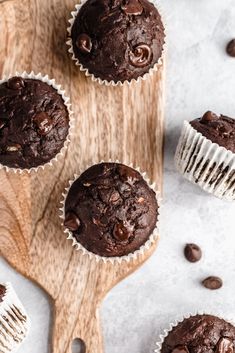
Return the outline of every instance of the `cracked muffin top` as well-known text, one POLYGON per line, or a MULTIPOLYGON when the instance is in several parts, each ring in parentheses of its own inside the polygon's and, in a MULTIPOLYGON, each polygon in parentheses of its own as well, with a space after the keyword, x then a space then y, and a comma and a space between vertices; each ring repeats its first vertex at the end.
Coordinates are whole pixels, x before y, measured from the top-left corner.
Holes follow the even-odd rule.
POLYGON ((56 89, 40 80, 32 79, 25 79, 21 77, 13 77, 0 85, 0 164, 13 168, 28 169, 42 165, 48 162, 58 154, 63 146, 67 136, 69 127, 69 114, 67 108, 64 103, 62 96, 58 94, 56 89))
POLYGON ((106 257, 122 256, 127 255, 139 249, 149 238, 155 228, 158 216, 158 206, 155 192, 151 189, 138 171, 119 163, 100 163, 89 168, 72 184, 65 202, 65 219, 64 223, 65 227, 71 231, 78 242, 89 251, 95 254, 106 257))
POLYGON ((147 0, 87 0, 79 11, 72 28, 71 34, 73 49, 75 56, 84 67, 92 74, 97 77, 107 81, 122 82, 126 80, 136 79, 149 71, 158 61, 162 54, 165 39, 164 28, 160 14, 154 5, 147 0))

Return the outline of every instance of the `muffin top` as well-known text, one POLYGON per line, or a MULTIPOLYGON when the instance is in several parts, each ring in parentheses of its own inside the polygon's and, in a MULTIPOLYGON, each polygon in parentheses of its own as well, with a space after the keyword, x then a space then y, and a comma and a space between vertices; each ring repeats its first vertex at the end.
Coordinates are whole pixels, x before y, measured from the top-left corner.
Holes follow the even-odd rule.
POLYGON ((137 250, 148 240, 156 225, 158 214, 158 206, 155 193, 148 185, 139 172, 122 164, 114 163, 100 163, 89 168, 74 182, 69 191, 65 204, 65 220, 64 224, 73 234, 77 241, 81 243, 87 250, 95 254, 106 257, 123 256, 131 253, 137 250))
POLYGON ((165 35, 164 34, 164 27, 158 10, 147 0, 88 0, 81 8, 73 25, 71 34, 74 53, 79 62, 95 76, 107 81, 122 82, 126 80, 136 79, 149 71, 158 61, 162 54, 165 35))
POLYGON ((62 98, 53 87, 39 80, 31 79, 24 79, 20 77, 13 77, 4 83, 0 84, 0 163, 9 167, 18 168, 31 168, 44 164, 52 159, 60 151, 63 146, 68 133, 69 125, 69 114, 62 98))
POLYGON ((0 284, 0 304, 2 302, 6 292, 6 287, 0 284))
POLYGON ((185 319, 175 327, 173 329, 164 340, 161 352, 165 353, 233 353, 235 348, 235 327, 229 323, 217 317, 209 315, 197 315, 192 317, 185 319))
POLYGON ((224 147, 229 150, 235 153, 235 120, 229 117, 223 115, 217 116, 214 112, 209 111, 204 114, 202 118, 196 119, 190 122, 191 126, 203 135, 214 143, 216 143, 220 146, 224 147))

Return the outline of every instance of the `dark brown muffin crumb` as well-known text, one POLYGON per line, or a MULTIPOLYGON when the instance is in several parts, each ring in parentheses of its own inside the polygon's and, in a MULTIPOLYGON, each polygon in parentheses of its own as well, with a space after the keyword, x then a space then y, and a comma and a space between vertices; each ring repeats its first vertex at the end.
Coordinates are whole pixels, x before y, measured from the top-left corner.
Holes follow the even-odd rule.
POLYGON ((226 321, 215 316, 207 315, 198 315, 185 319, 175 327, 173 329, 164 340, 161 352, 164 353, 214 353, 234 353, 235 343, 235 327, 226 321))
POLYGON ((88 0, 81 8, 75 21, 73 26, 71 35, 75 56, 84 67, 88 69, 91 74, 104 80, 115 82, 136 79, 149 71, 158 61, 162 54, 165 37, 163 24, 159 13, 152 3, 147 0, 88 0))
POLYGON ((212 112, 208 111, 201 117, 203 118, 196 119, 190 122, 191 126, 203 135, 214 143, 216 143, 220 146, 224 147, 229 150, 235 153, 235 119, 222 115, 219 116, 212 112))
POLYGON ((121 164, 115 163, 101 163, 91 167, 82 174, 73 184, 68 194, 65 205, 65 220, 64 224, 73 234, 76 239, 89 251, 104 257, 123 256, 129 254, 137 250, 148 240, 156 225, 158 214, 158 206, 155 193, 148 185, 139 172, 131 168, 121 164))
POLYGON ((20 77, 14 77, 5 82, 0 85, 0 163, 9 167, 18 168, 25 168, 29 169, 46 163, 56 156, 63 146, 68 133, 69 125, 69 114, 62 98, 53 87, 39 80, 29 79, 24 79, 20 77))

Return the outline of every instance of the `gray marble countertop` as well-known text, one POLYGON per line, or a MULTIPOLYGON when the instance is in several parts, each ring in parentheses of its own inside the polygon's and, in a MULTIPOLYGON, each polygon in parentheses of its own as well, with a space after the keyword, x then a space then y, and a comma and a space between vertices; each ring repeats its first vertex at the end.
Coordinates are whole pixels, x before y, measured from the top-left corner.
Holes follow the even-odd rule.
MULTIPOLYGON (((222 314, 226 317, 235 317, 235 302, 234 298, 235 288, 235 204, 224 202, 206 194, 183 179, 174 170, 173 157, 183 120, 198 117, 208 109, 235 117, 235 60, 225 55, 225 46, 228 40, 235 37, 235 0, 162 0, 161 5, 166 15, 168 24, 168 41, 169 42, 167 76, 166 131, 164 189, 164 201, 161 220, 161 240, 158 250, 143 267, 112 290, 106 298, 102 307, 102 320, 104 332, 106 353, 149 353, 160 332, 172 321, 182 315, 200 310, 222 314), (185 242, 195 242, 201 245, 203 252, 203 260, 196 264, 189 264, 182 255, 185 242), (199 283, 203 278, 213 274, 223 277, 224 285, 221 290, 212 292, 203 288, 199 283)), ((28 337, 20 349, 18 353, 47 353, 48 328, 50 321, 50 307, 48 299, 40 289, 14 272, 4 261, 0 259, 0 282, 11 281, 16 289, 32 320, 32 328, 28 337)))

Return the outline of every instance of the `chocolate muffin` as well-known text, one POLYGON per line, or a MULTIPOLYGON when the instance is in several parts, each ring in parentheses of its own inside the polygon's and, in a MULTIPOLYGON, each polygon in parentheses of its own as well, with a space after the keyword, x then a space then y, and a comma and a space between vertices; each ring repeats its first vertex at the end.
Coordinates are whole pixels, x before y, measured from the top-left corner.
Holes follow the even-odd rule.
POLYGON ((0 284, 0 304, 2 302, 6 292, 6 290, 5 286, 4 286, 0 284))
POLYGON ((158 205, 155 192, 151 189, 138 171, 119 163, 100 163, 89 168, 73 183, 68 193, 65 204, 65 216, 64 225, 71 232, 78 243, 79 243, 90 252, 105 257, 120 257, 134 252, 144 245, 155 229, 158 217, 158 205))
POLYGON ((87 0, 84 5, 80 8, 71 30, 72 43, 74 55, 88 72, 101 80, 119 82, 129 81, 137 78, 149 72, 159 60, 162 54, 165 37, 164 28, 160 14, 154 5, 147 0, 87 0))
POLYGON ((189 122, 185 121, 182 130, 175 156, 175 164, 176 168, 185 178, 201 187, 205 191, 212 194, 217 197, 226 200, 231 201, 235 201, 235 120, 223 115, 218 116, 210 111, 208 111, 200 118, 189 122))
POLYGON ((5 284, 0 286, 0 324, 1 328, 0 331, 1 335, 0 344, 0 353, 7 353, 16 352, 20 345, 27 335, 30 325, 30 321, 28 316, 24 308, 12 286, 9 282, 5 284))
POLYGON ((5 166, 12 168, 29 169, 47 163, 57 155, 63 147, 68 134, 69 126, 69 112, 62 97, 55 88, 40 80, 36 79, 17 77, 12 77, 7 81, 0 84, 0 163, 5 166))
POLYGON ((161 351, 163 353, 233 353, 235 350, 235 327, 226 321, 215 316, 207 315, 198 315, 185 319, 175 327, 173 329, 164 340, 161 351))
POLYGON ((190 122, 191 126, 203 135, 214 143, 216 143, 220 146, 224 147, 229 150, 235 153, 235 120, 229 117, 222 115, 219 116, 212 112, 208 111, 201 117, 203 118, 196 119, 190 122))

